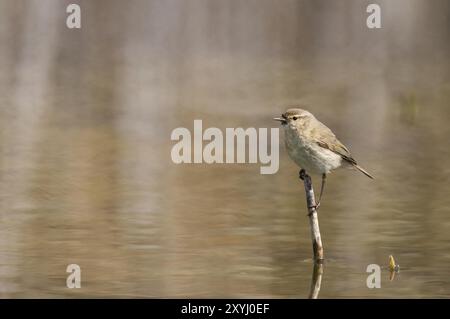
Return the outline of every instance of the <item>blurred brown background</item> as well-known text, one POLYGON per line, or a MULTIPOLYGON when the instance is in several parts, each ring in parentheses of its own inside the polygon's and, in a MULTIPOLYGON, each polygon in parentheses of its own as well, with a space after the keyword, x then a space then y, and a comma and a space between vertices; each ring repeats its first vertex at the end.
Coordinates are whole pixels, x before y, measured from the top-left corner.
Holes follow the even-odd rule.
POLYGON ((312 273, 310 236, 302 186, 297 179, 298 170, 281 148, 281 170, 275 175, 259 175, 259 165, 174 165, 170 158, 170 132, 181 125, 192 129, 193 119, 202 119, 205 127, 277 127, 271 119, 289 105, 301 103, 335 131, 365 168, 376 176, 375 182, 347 170, 331 174, 319 215, 327 260, 320 297, 450 297, 450 189, 449 110, 450 96, 450 2, 446 0, 347 1, 192 0, 118 1, 0 0, 0 297, 307 297, 312 273), (389 254, 394 254, 402 270, 392 282, 386 269, 382 272, 382 289, 367 289, 365 267, 376 262, 386 268, 389 254), (382 30, 366 28, 366 6, 374 1, 382 8, 382 30), (72 31, 65 26, 67 4, 81 4, 82 29, 72 31), (66 266, 73 263, 80 264, 82 289, 66 289, 66 266))

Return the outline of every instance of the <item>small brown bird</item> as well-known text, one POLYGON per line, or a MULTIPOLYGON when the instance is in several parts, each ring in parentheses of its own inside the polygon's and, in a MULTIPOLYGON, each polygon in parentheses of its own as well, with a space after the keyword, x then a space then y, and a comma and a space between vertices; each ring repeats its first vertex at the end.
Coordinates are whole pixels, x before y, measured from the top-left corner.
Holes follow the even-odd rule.
POLYGON ((274 120, 279 121, 284 129, 285 133, 285 142, 288 153, 290 157, 302 170, 300 173, 308 172, 322 175, 322 183, 318 202, 315 208, 319 207, 325 184, 327 174, 331 171, 340 167, 348 167, 355 168, 373 180, 373 178, 368 172, 358 165, 356 161, 351 155, 347 147, 340 142, 329 128, 319 121, 308 111, 298 108, 290 108, 279 118, 274 118, 274 120))

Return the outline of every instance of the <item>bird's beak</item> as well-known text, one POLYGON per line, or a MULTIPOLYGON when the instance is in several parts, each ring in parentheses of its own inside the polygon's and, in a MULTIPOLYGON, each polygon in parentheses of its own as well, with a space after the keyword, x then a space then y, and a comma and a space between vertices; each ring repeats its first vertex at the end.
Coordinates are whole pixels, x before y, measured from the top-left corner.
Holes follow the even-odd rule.
POLYGON ((285 118, 273 118, 273 120, 281 122, 281 124, 286 124, 287 123, 285 118))

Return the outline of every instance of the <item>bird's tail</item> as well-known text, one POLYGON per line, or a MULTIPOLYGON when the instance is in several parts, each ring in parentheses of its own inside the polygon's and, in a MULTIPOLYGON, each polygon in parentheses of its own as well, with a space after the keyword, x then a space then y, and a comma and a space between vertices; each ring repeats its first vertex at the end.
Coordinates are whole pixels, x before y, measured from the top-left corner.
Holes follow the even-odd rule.
POLYGON ((372 179, 374 179, 374 177, 368 173, 368 172, 358 165, 356 164, 353 165, 353 166, 368 177, 372 179))

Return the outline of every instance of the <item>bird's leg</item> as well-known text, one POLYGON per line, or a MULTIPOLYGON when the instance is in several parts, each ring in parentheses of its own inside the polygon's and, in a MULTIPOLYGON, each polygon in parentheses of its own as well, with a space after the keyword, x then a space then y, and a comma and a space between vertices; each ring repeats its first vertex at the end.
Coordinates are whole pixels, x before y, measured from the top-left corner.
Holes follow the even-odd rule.
POLYGON ((319 208, 322 196, 326 181, 326 175, 324 172, 322 175, 322 179, 321 188, 320 190, 319 199, 317 203, 315 208, 317 209, 319 208))
POLYGON ((301 169, 299 173, 299 178, 302 180, 304 180, 306 173, 307 172, 303 169, 301 169))

